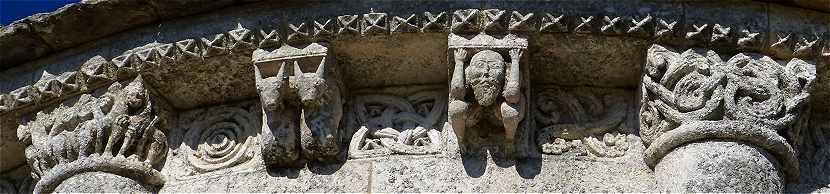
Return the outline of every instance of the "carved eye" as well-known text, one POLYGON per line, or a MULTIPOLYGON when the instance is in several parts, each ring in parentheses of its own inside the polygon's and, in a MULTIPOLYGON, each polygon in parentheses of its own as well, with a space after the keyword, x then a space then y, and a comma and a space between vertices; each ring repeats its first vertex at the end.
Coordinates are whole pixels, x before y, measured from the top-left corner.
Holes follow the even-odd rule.
POLYGON ((489 62, 489 67, 492 69, 500 69, 502 67, 502 63, 499 61, 491 61, 493 62, 489 62))

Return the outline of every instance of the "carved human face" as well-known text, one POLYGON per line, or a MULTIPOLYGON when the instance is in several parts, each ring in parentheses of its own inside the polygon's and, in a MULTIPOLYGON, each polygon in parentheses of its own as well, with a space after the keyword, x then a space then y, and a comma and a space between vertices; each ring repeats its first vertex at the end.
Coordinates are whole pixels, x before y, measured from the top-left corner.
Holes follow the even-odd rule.
POLYGON ((480 105, 487 106, 494 103, 501 92, 501 88, 504 78, 504 67, 505 65, 503 57, 497 52, 490 50, 485 50, 477 53, 472 57, 470 64, 465 70, 465 78, 467 82, 473 89, 474 96, 480 105))
POLYGON ((139 82, 133 82, 125 88, 125 100, 128 107, 128 108, 133 109, 139 109, 145 106, 145 100, 146 92, 143 87, 143 85, 139 82))

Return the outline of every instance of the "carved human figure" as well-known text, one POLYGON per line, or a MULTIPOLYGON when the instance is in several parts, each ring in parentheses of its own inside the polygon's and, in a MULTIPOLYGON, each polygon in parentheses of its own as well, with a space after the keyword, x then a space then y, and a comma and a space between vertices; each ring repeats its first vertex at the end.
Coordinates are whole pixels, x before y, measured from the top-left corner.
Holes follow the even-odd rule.
POLYGON ((112 98, 105 97, 97 103, 91 103, 89 107, 85 108, 87 110, 85 114, 90 115, 91 119, 80 124, 79 129, 79 156, 84 157, 94 153, 103 153, 106 141, 105 126, 104 127, 105 122, 106 112, 108 112, 112 109, 113 102, 112 98))
POLYGON ((134 180, 136 185, 157 186, 164 183, 158 170, 160 164, 167 152, 167 140, 161 119, 151 100, 149 92, 143 85, 143 81, 140 76, 132 80, 126 87, 120 82, 115 82, 102 94, 82 94, 76 101, 66 102, 55 109, 38 112, 36 117, 18 128, 19 139, 27 146, 27 158, 33 167, 33 177, 40 179, 34 188, 34 193, 63 192, 73 191, 72 188, 60 187, 64 184, 78 184, 71 181, 85 172, 92 172, 100 174, 112 174, 122 178, 134 180))
POLYGON ((505 131, 505 139, 508 150, 512 152, 519 123, 524 117, 524 108, 521 102, 523 97, 520 91, 520 74, 519 61, 522 54, 521 49, 513 49, 509 51, 511 59, 509 64, 505 62, 502 55, 492 50, 482 50, 473 55, 468 66, 464 68, 467 52, 463 49, 456 49, 454 53, 454 60, 455 64, 450 87, 450 102, 448 112, 449 121, 460 142, 464 142, 466 129, 481 122, 488 122, 503 126, 505 131), (472 96, 468 96, 467 88, 471 88, 472 96))
POLYGON ((153 134, 144 134, 147 129, 153 127, 158 121, 158 117, 153 115, 152 104, 149 100, 148 92, 144 89, 141 77, 137 77, 137 81, 132 82, 124 88, 121 94, 116 97, 121 99, 116 101, 112 109, 107 116, 107 121, 114 122, 110 126, 111 134, 104 149, 105 153, 109 153, 115 155, 122 155, 126 157, 131 156, 130 152, 139 153, 143 148, 136 147, 139 143, 143 144, 147 139, 152 138, 153 134), (116 144, 121 141, 121 146, 116 144))

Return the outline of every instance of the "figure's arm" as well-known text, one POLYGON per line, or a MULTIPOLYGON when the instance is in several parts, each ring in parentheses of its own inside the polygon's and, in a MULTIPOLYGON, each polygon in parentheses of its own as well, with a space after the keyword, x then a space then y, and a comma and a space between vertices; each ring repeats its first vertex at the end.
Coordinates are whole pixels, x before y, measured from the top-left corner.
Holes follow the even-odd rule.
POLYGON ((110 126, 110 137, 109 137, 104 151, 107 153, 112 153, 112 150, 116 150, 117 153, 120 147, 116 147, 116 143, 123 140, 125 131, 129 124, 129 117, 125 114, 122 115, 118 115, 114 120, 114 124, 113 122, 110 126))
POLYGON ((449 90, 450 94, 450 100, 461 100, 465 97, 464 76, 464 60, 466 57, 466 51, 462 48, 458 48, 454 50, 454 68, 449 90))
POLYGON ((448 107, 448 111, 447 115, 448 117, 448 121, 453 129, 459 141, 463 141, 465 132, 466 126, 467 115, 470 104, 461 100, 450 100, 448 107))
POLYGON ((451 78, 450 91, 448 107, 448 121, 451 125, 459 140, 459 141, 463 141, 466 125, 466 113, 469 107, 469 104, 463 101, 465 94, 464 62, 467 52, 462 48, 458 48, 454 50, 454 67, 453 74, 451 78))
POLYGON ((500 114, 505 130, 505 137, 508 142, 514 142, 517 133, 519 129, 519 123, 523 120, 525 113, 526 109, 525 104, 521 102, 524 97, 520 93, 518 96, 519 100, 516 101, 520 103, 515 103, 503 102, 500 107, 500 114))
POLYGON ((518 49, 512 49, 508 52, 510 52, 511 61, 509 66, 507 70, 507 76, 505 85, 503 95, 508 103, 514 104, 519 102, 520 98, 520 93, 521 71, 519 66, 519 62, 522 54, 522 50, 517 48, 518 49))

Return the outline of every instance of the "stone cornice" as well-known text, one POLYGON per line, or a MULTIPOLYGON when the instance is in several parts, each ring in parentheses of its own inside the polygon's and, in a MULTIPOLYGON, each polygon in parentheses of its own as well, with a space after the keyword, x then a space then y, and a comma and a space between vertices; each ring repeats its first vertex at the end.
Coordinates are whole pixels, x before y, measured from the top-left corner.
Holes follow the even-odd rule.
MULTIPOLYGON (((122 0, 97 0, 71 4, 53 12, 33 15, 2 27, 0 34, 0 50, 4 51, 0 56, 0 69, 9 69, 30 61, 93 41, 97 39, 159 21, 167 20, 256 1, 258 0, 232 0, 210 1, 201 0, 181 2, 177 1, 162 1, 154 0, 141 2, 122 0), (77 26, 96 26, 88 28, 81 28, 77 26)), ((604 16, 598 16, 589 20, 604 32, 627 30, 643 21, 643 16, 619 16, 609 15, 609 20, 603 24, 604 16)), ((783 2, 759 3, 747 2, 748 4, 771 5, 778 4, 791 5, 824 13, 830 12, 830 5, 824 0, 816 0, 783 2)), ((391 31, 418 31, 413 23, 407 23, 411 18, 402 15, 401 18, 377 18, 378 20, 389 20, 391 31)), ((808 32, 804 37, 793 37, 793 41, 798 41, 802 38, 808 43, 817 38, 810 37, 808 32)), ((358 33, 381 33, 387 29, 371 28, 358 33)), ((659 4, 684 4, 686 1, 658 1, 659 4)), ((324 26, 335 26, 340 20, 331 20, 330 23, 319 23, 324 26)), ((331 31, 313 31, 313 35, 331 34, 331 31)), ((701 28, 701 30, 711 29, 716 26, 712 24, 701 28)), ((744 29, 731 29, 732 33, 739 34, 744 29)), ((742 26, 721 26, 720 30, 727 28, 738 28, 742 26)), ((746 35, 750 35, 760 29, 751 29, 746 35)), ((586 26, 578 22, 572 25, 586 26)), ((654 21, 666 18, 655 17, 654 21)), ((306 27, 312 27, 313 23, 308 23, 306 27)), ((484 4, 481 8, 489 8, 484 4)), ((569 2, 553 2, 557 3, 571 3, 569 2)), ((689 8, 696 7, 692 4, 689 8)), ((690 4, 696 3, 690 0, 690 4)), ((670 23, 676 21, 666 21, 670 23)))
MULTIPOLYGON (((256 49, 273 50, 280 45, 289 44, 293 45, 370 36, 390 36, 403 33, 492 33, 524 34, 530 37, 566 33, 600 36, 621 36, 648 40, 655 43, 680 47, 702 47, 725 53, 740 52, 756 52, 782 59, 798 58, 808 60, 813 58, 830 56, 830 48, 827 39, 830 29, 810 28, 793 29, 783 25, 770 24, 770 18, 753 21, 734 21, 742 17, 727 17, 721 21, 706 18, 706 13, 697 13, 686 5, 685 11, 677 13, 650 12, 608 15, 565 11, 555 12, 531 12, 497 9, 464 9, 446 12, 428 12, 394 15, 378 12, 317 18, 300 22, 284 22, 269 28, 249 29, 241 24, 223 33, 168 43, 151 43, 131 50, 111 59, 96 57, 91 58, 78 70, 55 75, 46 73, 34 84, 20 87, 7 94, 0 94, 0 114, 25 109, 38 109, 32 105, 44 106, 78 94, 87 92, 111 82, 131 78, 146 69, 178 64, 183 60, 199 60, 210 57, 230 54, 248 56, 256 49)), ((745 13, 752 10, 741 10, 739 15, 770 17, 769 14, 745 13)))

